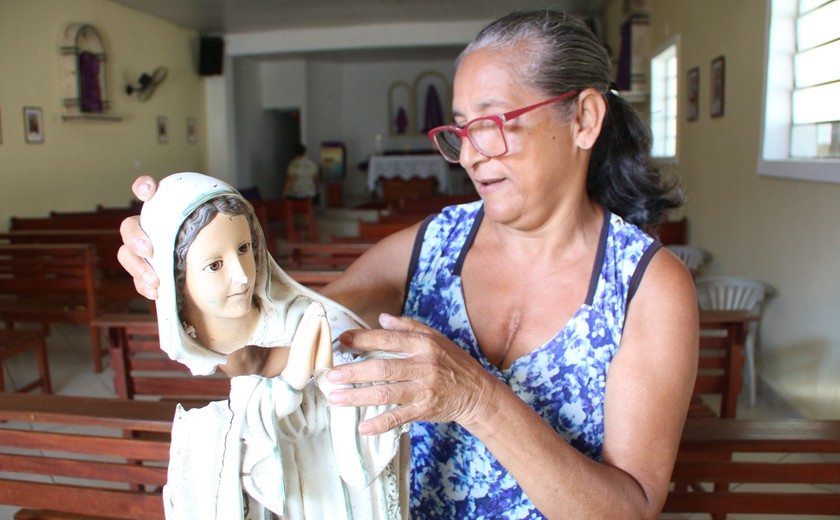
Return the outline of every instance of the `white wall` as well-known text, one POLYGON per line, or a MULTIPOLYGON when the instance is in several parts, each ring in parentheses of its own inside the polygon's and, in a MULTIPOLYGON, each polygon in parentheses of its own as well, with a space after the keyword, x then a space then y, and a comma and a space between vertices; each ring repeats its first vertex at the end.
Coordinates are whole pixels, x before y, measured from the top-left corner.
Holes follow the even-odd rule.
MULTIPOLYGON (((239 188, 259 184, 262 191, 273 192, 265 178, 273 174, 279 179, 282 166, 277 164, 269 111, 278 108, 297 108, 301 110, 301 135, 312 159, 317 161, 320 144, 325 141, 343 141, 347 147, 347 175, 344 188, 347 195, 358 198, 367 196, 366 176, 357 166, 374 152, 375 136, 382 135, 382 149, 432 148, 432 144, 425 135, 389 136, 388 92, 392 82, 401 81, 412 84, 418 75, 427 71, 437 71, 447 78, 450 89, 454 72, 454 51, 452 58, 445 60, 430 60, 361 62, 293 59, 260 62, 252 58, 234 59, 234 79, 236 160, 235 183, 239 188)), ((215 118, 214 112, 226 107, 212 104, 207 108, 211 119, 215 118)))
MULTIPOLYGON (((757 174, 762 103, 761 99, 766 28, 767 5, 765 0, 705 0, 650 0, 652 49, 677 34, 681 42, 680 80, 685 79, 688 68, 700 67, 700 119, 689 123, 680 114, 677 171, 682 178, 689 198, 684 211, 688 219, 690 243, 709 249, 715 256, 708 270, 709 275, 738 275, 759 278, 774 285, 779 292, 767 307, 761 329, 761 343, 758 356, 762 377, 772 388, 809 418, 840 418, 840 300, 840 234, 836 226, 840 219, 840 185, 836 184, 769 178, 757 174), (722 54, 726 60, 725 114, 715 119, 709 116, 709 79, 711 61, 722 54)), ((685 86, 681 82, 680 95, 683 100, 685 86)))

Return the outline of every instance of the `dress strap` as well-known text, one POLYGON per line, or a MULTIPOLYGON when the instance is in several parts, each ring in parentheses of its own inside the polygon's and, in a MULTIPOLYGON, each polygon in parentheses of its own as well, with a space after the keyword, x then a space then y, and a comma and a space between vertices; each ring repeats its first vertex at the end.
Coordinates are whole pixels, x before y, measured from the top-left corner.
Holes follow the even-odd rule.
POLYGON ((404 308, 406 299, 409 293, 410 285, 418 266, 423 243, 426 230, 431 222, 438 214, 431 214, 424 219, 419 228, 416 235, 408 268, 405 285, 403 301, 401 307, 404 308))

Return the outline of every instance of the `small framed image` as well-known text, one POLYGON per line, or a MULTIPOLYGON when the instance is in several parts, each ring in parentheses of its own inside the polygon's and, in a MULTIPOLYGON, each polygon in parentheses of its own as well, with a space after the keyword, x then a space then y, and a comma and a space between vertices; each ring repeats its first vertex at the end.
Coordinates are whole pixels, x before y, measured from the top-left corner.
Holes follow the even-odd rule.
POLYGON ((197 122, 196 118, 188 117, 186 121, 186 128, 187 144, 195 144, 197 141, 197 122))
POLYGON ((159 144, 167 144, 169 140, 168 124, 168 120, 167 116, 157 116, 157 138, 159 144))
POLYGON ((695 67, 688 70, 687 76, 686 99, 686 119, 689 121, 696 121, 699 117, 699 76, 700 72, 699 67, 695 67))
POLYGON ((710 115, 713 117, 721 117, 724 113, 725 83, 725 60, 722 55, 712 61, 711 66, 711 88, 710 115))
POLYGON ((25 138, 26 143, 44 143, 44 130, 42 109, 39 107, 23 107, 24 126, 25 138))

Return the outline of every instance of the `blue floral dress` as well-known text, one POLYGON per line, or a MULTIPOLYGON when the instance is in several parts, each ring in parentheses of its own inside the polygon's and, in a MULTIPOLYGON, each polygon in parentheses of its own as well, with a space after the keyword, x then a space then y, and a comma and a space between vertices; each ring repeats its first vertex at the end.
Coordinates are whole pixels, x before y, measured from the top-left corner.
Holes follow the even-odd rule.
MULTIPOLYGON (((513 391, 539 413, 571 445, 594 460, 601 460, 604 428, 604 399, 609 365, 621 342, 626 308, 649 260, 660 244, 639 229, 606 211, 595 263, 586 300, 577 312, 550 341, 517 360, 507 370, 500 370, 488 361, 479 349, 466 312, 460 275, 462 265, 483 217, 483 206, 480 202, 450 207, 425 222, 419 233, 411 263, 403 313, 441 332, 481 363, 484 368, 511 387, 513 391)), ((543 518, 516 481, 479 440, 455 423, 416 422, 411 429, 412 470, 411 493, 411 514, 414 519, 528 519, 543 518)))

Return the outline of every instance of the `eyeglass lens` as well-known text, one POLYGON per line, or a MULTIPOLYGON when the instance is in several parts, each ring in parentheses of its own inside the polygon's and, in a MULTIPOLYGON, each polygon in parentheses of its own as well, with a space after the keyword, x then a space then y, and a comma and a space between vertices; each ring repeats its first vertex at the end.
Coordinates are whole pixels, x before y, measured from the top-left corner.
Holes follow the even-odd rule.
MULTIPOLYGON (((505 140, 502 129, 496 121, 489 119, 478 119, 469 123, 466 129, 471 142, 481 154, 490 157, 502 155, 506 150, 505 140)), ((436 142, 443 155, 449 160, 455 162, 459 161, 462 145, 462 139, 456 131, 444 129, 434 135, 436 142)))

